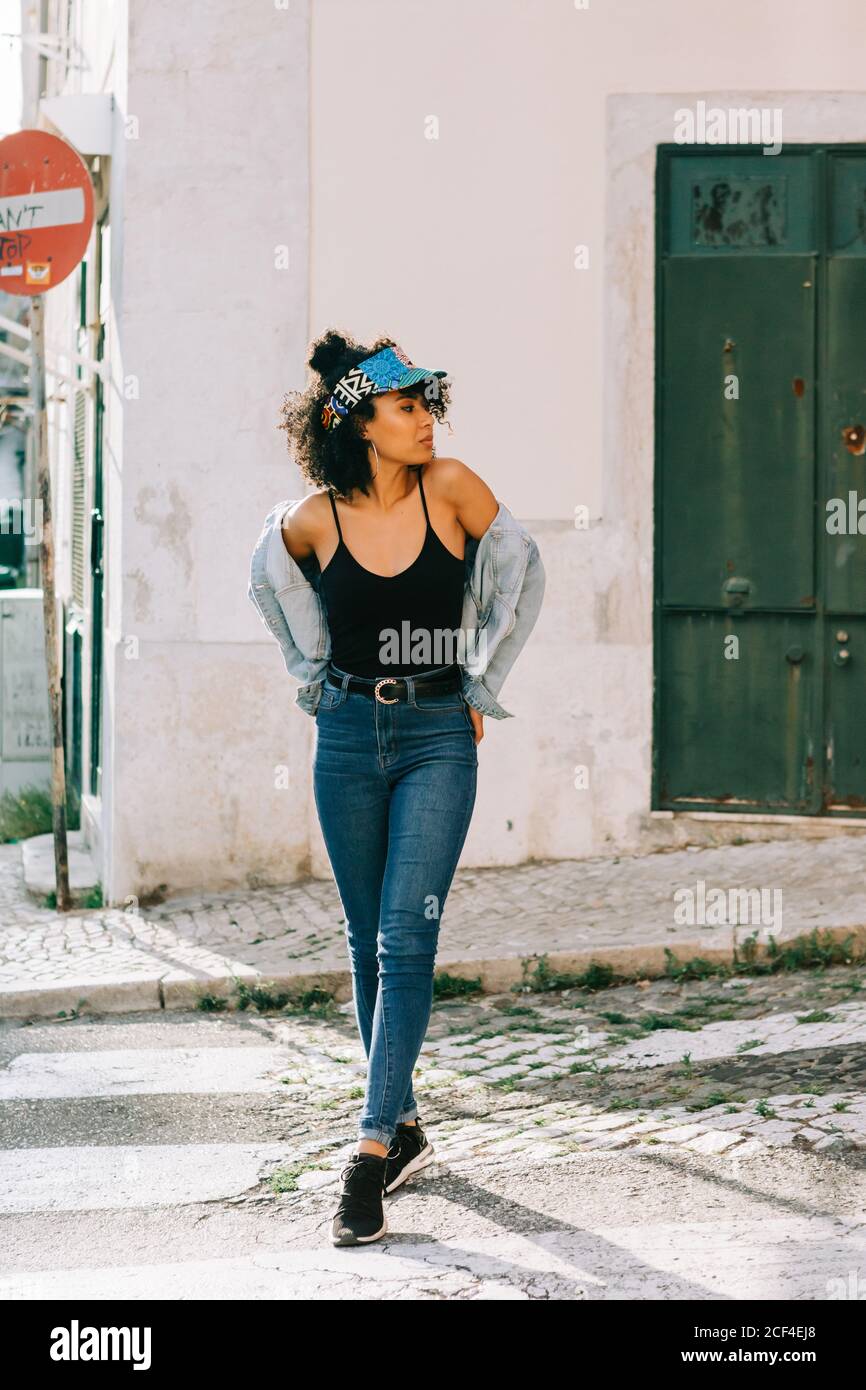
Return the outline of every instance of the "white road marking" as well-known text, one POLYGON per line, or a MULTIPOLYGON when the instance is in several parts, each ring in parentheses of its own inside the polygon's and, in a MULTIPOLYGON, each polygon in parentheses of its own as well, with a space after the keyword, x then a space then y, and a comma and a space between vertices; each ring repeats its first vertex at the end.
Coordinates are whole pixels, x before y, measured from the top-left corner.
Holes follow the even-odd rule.
POLYGON ((0 1300, 67 1299, 115 1299, 210 1300, 324 1298, 368 1299, 405 1293, 410 1298, 468 1295, 482 1300, 663 1298, 670 1299, 824 1299, 841 1296, 835 1283, 865 1263, 866 1233, 863 1228, 839 1219, 788 1217, 764 1220, 752 1218, 604 1226, 591 1230, 546 1231, 388 1245, 388 1237, 367 1248, 334 1249, 323 1231, 320 1249, 267 1252, 236 1258, 102 1268, 84 1267, 8 1275, 0 1280, 0 1300))
POLYGON ((0 1074, 0 1101, 48 1099, 57 1100, 86 1097, 144 1094, 195 1094, 272 1092, 280 1089, 280 1077, 292 1069, 287 1048, 250 1046, 153 1049, 94 1050, 21 1053, 0 1074))
POLYGON ((256 1185, 262 1165, 287 1157, 286 1145, 274 1143, 257 1145, 215 1143, 187 1145, 89 1146, 8 1149, 0 1152, 0 1213, 123 1209, 211 1201, 237 1195, 256 1185))

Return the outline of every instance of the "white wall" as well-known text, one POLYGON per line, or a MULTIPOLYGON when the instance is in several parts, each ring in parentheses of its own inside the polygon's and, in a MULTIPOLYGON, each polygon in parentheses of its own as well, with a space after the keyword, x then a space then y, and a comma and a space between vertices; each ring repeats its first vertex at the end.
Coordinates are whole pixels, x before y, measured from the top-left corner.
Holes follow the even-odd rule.
POLYGON ((130 11, 127 93, 123 118, 137 121, 136 138, 126 140, 121 207, 114 207, 114 226, 122 225, 116 379, 123 382, 123 449, 110 502, 112 588, 108 654, 113 756, 111 899, 164 884, 172 891, 256 882, 259 872, 275 881, 289 880, 307 860, 307 820, 304 750, 305 728, 289 716, 293 695, 279 655, 245 597, 250 550, 275 496, 288 494, 284 436, 275 429, 281 392, 299 382, 307 325, 307 17, 304 3, 290 9, 222 0, 186 8, 165 0, 132 1, 130 11), (293 787, 275 789, 275 763, 291 766, 293 787), (289 246, 290 270, 276 269, 276 247, 289 246))
POLYGON ((452 434, 437 426, 437 452, 461 456, 530 527, 541 547, 549 582, 542 618, 501 693, 515 720, 485 721, 478 800, 462 863, 485 865, 633 847, 659 831, 648 824, 651 691, 652 205, 622 195, 633 173, 642 189, 649 155, 638 96, 655 93, 858 91, 866 14, 853 4, 731 1, 723 10, 685 0, 576 6, 567 0, 320 0, 275 4, 221 0, 191 9, 162 0, 85 1, 81 34, 90 62, 87 90, 113 89, 117 102, 112 178, 112 372, 105 459, 107 604, 103 831, 109 901, 144 891, 285 881, 307 870, 329 873, 310 791, 313 722, 298 709, 277 648, 245 598, 250 548, 272 503, 305 490, 276 427, 282 392, 303 385, 306 344, 330 324, 367 339, 387 331, 419 360, 447 367, 455 384, 452 434), (574 766, 590 766, 591 792, 574 790, 574 766), (591 507, 591 530, 574 530, 576 505, 591 507), (578 244, 589 246, 589 270, 573 267, 578 244), (281 246, 289 249, 289 269, 275 268, 281 246), (636 135, 635 174, 625 147, 636 135))
MULTIPOLYGON (((526 856, 577 856, 664 842, 679 832, 649 813, 652 697, 653 205, 643 197, 609 206, 616 189, 636 180, 645 195, 653 141, 671 141, 679 97, 769 90, 809 107, 809 92, 861 90, 866 9, 854 0, 831 0, 818 9, 802 0, 734 0, 721 7, 688 0, 592 0, 585 10, 566 0, 443 0, 433 9, 422 0, 316 0, 312 33, 312 330, 344 325, 363 337, 390 331, 417 360, 447 367, 455 380, 454 435, 437 426, 437 451, 457 455, 482 475, 538 538, 549 578, 540 622, 506 683, 502 700, 519 718, 485 722, 478 803, 462 863, 508 862, 526 856), (675 94, 655 101, 650 139, 638 96, 647 93, 675 94), (590 530, 574 530, 574 507, 590 507, 590 530), (574 789, 574 767, 589 767, 590 790, 574 789), (574 247, 589 247, 589 270, 574 269, 574 247), (617 95, 615 141, 606 105, 617 95), (439 119, 438 139, 426 139, 429 116, 439 119)), ((848 106, 840 139, 865 138, 848 106)))

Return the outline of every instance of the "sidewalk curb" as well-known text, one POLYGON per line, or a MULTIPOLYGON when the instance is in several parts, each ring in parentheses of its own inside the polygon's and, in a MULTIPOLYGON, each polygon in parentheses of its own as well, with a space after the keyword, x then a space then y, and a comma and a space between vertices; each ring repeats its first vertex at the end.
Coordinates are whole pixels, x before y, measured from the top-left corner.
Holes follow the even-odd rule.
MULTIPOLYGON (((240 965, 234 973, 192 976, 175 969, 157 975, 92 981, 81 978, 32 987, 0 987, 0 1020, 68 1017, 75 1013, 124 1013, 195 1009, 204 995, 231 999, 237 979, 267 987, 269 992, 290 994, 318 987, 333 994, 337 1003, 352 999, 351 970, 295 970, 284 974, 264 973, 240 965)), ((666 950, 681 963, 698 957, 711 963, 730 963, 733 959, 733 947, 709 947, 698 941, 648 942, 633 946, 603 946, 571 952, 532 952, 526 956, 508 955, 474 960, 438 954, 436 972, 471 980, 480 978, 483 993, 504 993, 525 981, 532 990, 533 963, 545 955, 547 971, 552 974, 582 973, 592 964, 611 966, 617 973, 638 978, 656 978, 666 975, 666 950)), ((817 928, 821 941, 854 938, 854 955, 866 959, 866 925, 817 928)), ((782 946, 811 933, 815 927, 781 935, 779 942, 782 946)), ((763 944, 758 947, 759 960, 767 951, 763 944)))

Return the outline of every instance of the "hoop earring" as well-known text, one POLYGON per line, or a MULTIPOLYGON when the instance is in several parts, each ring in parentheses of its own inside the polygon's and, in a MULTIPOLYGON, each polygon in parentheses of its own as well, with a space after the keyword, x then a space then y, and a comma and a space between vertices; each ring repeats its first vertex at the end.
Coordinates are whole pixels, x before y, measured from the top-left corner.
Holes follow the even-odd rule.
POLYGON ((368 446, 372 447, 376 456, 376 468, 375 472, 371 474, 372 478, 376 476, 379 470, 379 459, 378 452, 376 448, 375 444, 372 440, 368 440, 368 446))

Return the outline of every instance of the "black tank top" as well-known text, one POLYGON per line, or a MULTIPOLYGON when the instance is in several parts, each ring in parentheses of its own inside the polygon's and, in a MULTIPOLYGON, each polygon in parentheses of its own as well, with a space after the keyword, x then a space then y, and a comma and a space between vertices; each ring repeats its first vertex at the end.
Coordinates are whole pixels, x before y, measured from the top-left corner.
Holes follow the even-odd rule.
POLYGON ((393 576, 379 576, 360 565, 345 545, 332 489, 329 495, 339 538, 338 548, 321 574, 321 586, 325 601, 332 646, 331 661, 342 670, 359 676, 418 675, 456 661, 458 636, 462 621, 465 579, 464 560, 452 555, 431 526, 419 465, 419 488, 427 525, 423 548, 411 566, 393 576), (397 633, 388 656, 400 658, 383 661, 381 653, 387 648, 389 628, 397 633), (428 634, 426 651, 419 641, 419 633, 428 634), (446 633, 453 633, 450 645, 446 633))

